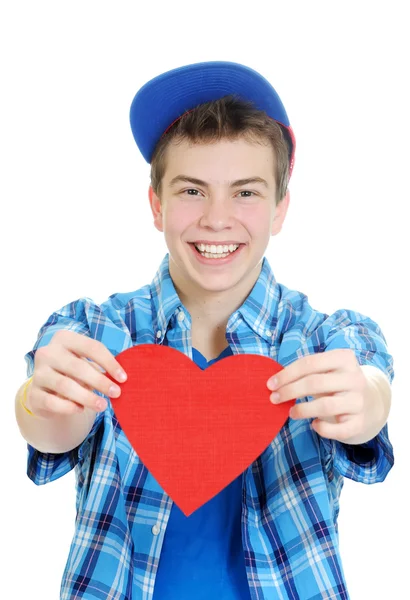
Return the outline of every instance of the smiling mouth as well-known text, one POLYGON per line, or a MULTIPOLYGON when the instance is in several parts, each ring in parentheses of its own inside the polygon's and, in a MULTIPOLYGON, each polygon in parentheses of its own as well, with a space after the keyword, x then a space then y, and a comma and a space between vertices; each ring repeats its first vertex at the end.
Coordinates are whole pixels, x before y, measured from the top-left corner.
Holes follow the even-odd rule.
POLYGON ((233 255, 243 244, 217 245, 211 245, 199 244, 191 243, 196 252, 205 258, 213 259, 218 260, 233 255))

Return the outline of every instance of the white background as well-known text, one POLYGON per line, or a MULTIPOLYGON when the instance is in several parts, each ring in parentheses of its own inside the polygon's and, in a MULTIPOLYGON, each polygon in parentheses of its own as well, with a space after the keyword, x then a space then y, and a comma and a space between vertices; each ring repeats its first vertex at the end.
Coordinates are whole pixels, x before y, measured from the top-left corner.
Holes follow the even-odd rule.
POLYGON ((306 294, 314 308, 329 313, 343 307, 356 310, 373 318, 381 327, 396 362, 389 430, 397 462, 384 483, 372 486, 345 481, 339 519, 341 554, 352 600, 410 599, 408 580, 408 501, 404 490, 408 472, 408 431, 409 411, 406 358, 409 331, 408 270, 409 254, 408 215, 409 114, 408 69, 409 44, 405 2, 204 2, 13 1, 0 5, 1 85, 1 326, 2 425, 1 460, 2 576, 2 599, 56 600, 74 529, 74 474, 38 488, 26 476, 26 447, 14 419, 14 396, 27 374, 23 355, 33 347, 39 329, 52 312, 83 295, 102 303, 113 292, 128 292, 150 282, 166 250, 162 235, 154 228, 148 202, 149 169, 133 141, 127 116, 134 93, 149 79, 171 68, 206 60, 232 60, 255 68, 271 81, 283 99, 297 138, 296 164, 290 186, 291 204, 282 233, 272 240, 266 253, 278 281, 306 294))

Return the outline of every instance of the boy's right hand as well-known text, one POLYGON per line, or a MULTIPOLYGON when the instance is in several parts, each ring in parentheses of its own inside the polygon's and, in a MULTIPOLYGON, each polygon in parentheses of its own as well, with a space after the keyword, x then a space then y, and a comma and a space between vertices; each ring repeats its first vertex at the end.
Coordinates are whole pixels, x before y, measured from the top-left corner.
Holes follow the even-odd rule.
POLYGON ((46 418, 58 415, 72 415, 88 408, 96 412, 104 411, 107 406, 106 400, 92 392, 96 390, 109 397, 119 397, 121 389, 102 373, 106 372, 119 382, 124 382, 126 378, 121 380, 118 372, 123 370, 110 351, 99 341, 69 330, 59 330, 54 335, 49 344, 38 349, 35 354, 33 378, 28 387, 25 405, 34 415, 46 418), (119 388, 117 392, 113 391, 112 386, 119 388), (95 362, 89 362, 87 358, 95 362))

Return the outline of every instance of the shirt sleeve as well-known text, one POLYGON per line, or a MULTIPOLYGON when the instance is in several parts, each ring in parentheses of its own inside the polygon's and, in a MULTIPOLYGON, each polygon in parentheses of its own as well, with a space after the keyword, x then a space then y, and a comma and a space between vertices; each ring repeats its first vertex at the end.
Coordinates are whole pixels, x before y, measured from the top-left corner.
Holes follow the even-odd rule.
MULTIPOLYGON (((26 353, 24 357, 27 367, 27 377, 31 377, 34 370, 34 360, 36 352, 39 348, 48 345, 55 333, 59 330, 70 330, 91 337, 101 337, 96 335, 96 331, 103 331, 106 318, 98 305, 88 298, 83 298, 68 304, 56 312, 52 313, 40 329, 33 349, 26 353), (99 329, 95 327, 96 322, 102 325, 99 329)), ((84 450, 95 435, 103 420, 104 412, 96 413, 96 418, 92 428, 85 440, 77 447, 70 451, 58 454, 40 452, 27 443, 28 451, 27 475, 38 486, 60 478, 75 467, 83 455, 84 450)), ((98 391, 94 390, 96 394, 108 399, 98 391)))
MULTIPOLYGON (((378 324, 368 317, 356 312, 348 310, 339 310, 325 320, 321 327, 322 331, 318 334, 324 338, 324 351, 342 348, 349 348, 353 350, 360 365, 370 365, 379 369, 385 374, 390 384, 394 378, 393 359, 388 350, 386 340, 378 324)), ((394 464, 393 448, 388 436, 388 427, 387 422, 378 435, 366 443, 359 445, 351 445, 319 436, 326 462, 331 464, 343 476, 362 483, 371 484, 383 481, 394 464)))

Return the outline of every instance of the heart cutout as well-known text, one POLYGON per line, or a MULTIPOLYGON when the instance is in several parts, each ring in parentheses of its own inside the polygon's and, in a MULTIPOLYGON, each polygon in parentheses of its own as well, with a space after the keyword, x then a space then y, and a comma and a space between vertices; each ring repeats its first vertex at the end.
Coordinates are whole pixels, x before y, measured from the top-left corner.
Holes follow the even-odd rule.
POLYGON ((266 385, 269 378, 284 368, 270 357, 248 354, 231 355, 202 370, 182 352, 169 347, 143 343, 128 349, 117 355, 116 359, 128 375, 127 381, 119 385, 122 391, 120 398, 110 398, 113 408, 120 425, 139 458, 159 484, 187 517, 217 494, 237 477, 263 452, 276 436, 289 416, 289 410, 296 400, 275 405, 270 402, 270 392, 266 385))

